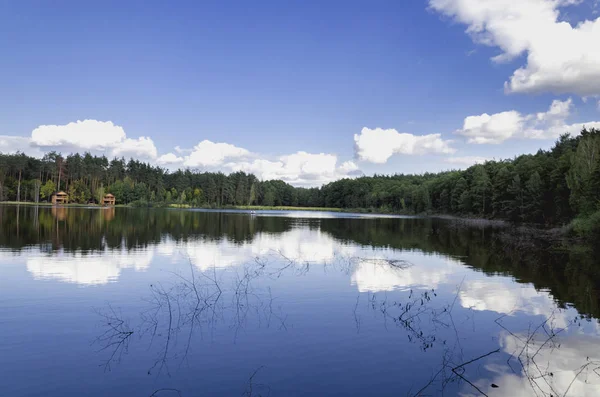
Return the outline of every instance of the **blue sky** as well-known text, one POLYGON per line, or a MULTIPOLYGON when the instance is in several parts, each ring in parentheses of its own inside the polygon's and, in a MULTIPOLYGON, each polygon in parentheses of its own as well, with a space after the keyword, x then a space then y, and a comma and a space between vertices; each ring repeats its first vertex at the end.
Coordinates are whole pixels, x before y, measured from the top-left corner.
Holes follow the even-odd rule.
POLYGON ((137 157, 172 168, 181 167, 255 172, 264 178, 279 177, 299 185, 320 184, 346 175, 434 171, 465 166, 487 158, 502 158, 551 146, 559 131, 576 133, 578 123, 594 126, 599 119, 600 64, 600 24, 597 0, 531 0, 529 9, 509 0, 338 1, 178 2, 151 1, 55 2, 26 0, 0 3, 0 152, 24 151, 35 155, 51 149, 67 152, 84 150, 137 157), (521 67, 525 76, 519 84, 504 86, 521 67), (516 25, 505 25, 506 15, 516 16, 516 25), (554 113, 549 111, 552 101, 559 101, 554 113), (467 129, 464 123, 468 116, 475 116, 467 129), (113 137, 104 143, 96 137, 113 137), (491 58, 507 53, 501 61, 491 58))

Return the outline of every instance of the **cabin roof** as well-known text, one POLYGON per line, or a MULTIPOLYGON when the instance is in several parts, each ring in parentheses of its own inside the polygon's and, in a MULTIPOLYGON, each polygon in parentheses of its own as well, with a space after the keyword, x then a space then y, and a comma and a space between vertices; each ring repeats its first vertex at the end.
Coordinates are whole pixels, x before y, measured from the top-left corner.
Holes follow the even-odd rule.
POLYGON ((109 193, 104 196, 106 198, 113 198, 114 196, 115 195, 109 193))
POLYGON ((68 196, 66 195, 68 194, 63 191, 58 191, 60 192, 56 192, 55 195, 60 196, 68 196))

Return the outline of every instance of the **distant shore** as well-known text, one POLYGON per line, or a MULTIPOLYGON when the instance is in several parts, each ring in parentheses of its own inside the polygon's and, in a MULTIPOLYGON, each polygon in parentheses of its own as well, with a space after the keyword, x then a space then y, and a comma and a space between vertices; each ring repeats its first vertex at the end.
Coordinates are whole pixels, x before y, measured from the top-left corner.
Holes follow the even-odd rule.
POLYGON ((102 208, 119 207, 123 208, 124 207, 129 207, 129 205, 120 204, 112 206, 104 206, 97 204, 81 204, 77 203, 61 204, 55 204, 47 202, 37 202, 39 203, 31 202, 27 202, 5 201, 0 201, 0 205, 17 205, 30 206, 53 207, 77 207, 81 208, 92 207, 102 208))
MULTIPOLYGON (((149 203, 147 207, 166 208, 197 209, 213 209, 217 210, 222 209, 228 209, 256 211, 261 210, 288 211, 316 211, 339 212, 350 212, 349 210, 337 208, 315 207, 278 206, 234 206, 212 207, 198 207, 185 204, 177 204, 149 203)), ((119 204, 111 206, 104 206, 92 203, 86 204, 75 203, 61 204, 54 204, 47 202, 29 202, 1 201, 0 205, 19 205, 28 206, 59 207, 77 207, 81 208, 90 207, 109 207, 132 208, 140 207, 139 205, 131 204, 119 204)))

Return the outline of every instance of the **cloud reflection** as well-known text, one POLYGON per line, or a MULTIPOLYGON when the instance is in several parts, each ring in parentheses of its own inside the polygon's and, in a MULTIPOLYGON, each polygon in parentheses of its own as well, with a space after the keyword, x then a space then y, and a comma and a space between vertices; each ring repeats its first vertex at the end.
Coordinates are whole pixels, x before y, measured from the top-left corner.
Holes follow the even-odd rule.
POLYGON ((318 230, 300 229, 294 229, 280 234, 264 233, 257 234, 251 242, 236 243, 227 239, 223 239, 216 241, 200 240, 183 242, 165 241, 160 247, 158 251, 172 253, 178 252, 187 257, 202 271, 213 267, 223 268, 235 266, 257 258, 273 255, 301 263, 319 263, 330 262, 339 255, 347 255, 359 248, 343 245, 329 235, 318 230), (170 247, 165 247, 164 243, 170 247))
MULTIPOLYGON (((103 284, 117 280, 124 268, 132 268, 139 271, 147 269, 155 258, 165 269, 189 260, 200 270, 234 267, 261 258, 277 261, 292 261, 303 267, 306 263, 323 264, 344 264, 351 275, 351 284, 357 287, 359 292, 376 292, 412 288, 437 289, 440 285, 453 282, 459 283, 462 274, 468 271, 459 260, 436 255, 426 255, 418 251, 409 251, 354 245, 335 239, 329 234, 317 229, 295 228, 278 234, 270 233, 257 233, 251 241, 235 242, 226 238, 215 240, 204 238, 179 242, 167 236, 158 244, 131 250, 107 250, 86 254, 80 252, 70 253, 62 251, 52 254, 44 254, 37 251, 28 251, 21 254, 26 257, 27 269, 37 279, 53 279, 85 285, 103 284), (397 268, 375 260, 406 260, 414 265, 404 268, 397 268)), ((531 306, 530 314, 549 314, 553 307, 549 293, 540 297, 532 287, 515 284, 507 279, 496 278, 470 281, 463 286, 460 298, 464 307, 472 307, 477 310, 494 310, 500 313, 508 313, 516 308, 524 310, 526 304, 531 306)))
POLYGON ((40 253, 31 253, 26 260, 27 269, 35 279, 54 279, 84 285, 90 285, 105 284, 112 281, 116 281, 120 275, 122 269, 132 268, 138 271, 146 270, 152 261, 153 255, 153 250, 107 250, 101 253, 84 254, 80 252, 72 253, 61 253, 57 255, 47 255, 40 253))
MULTIPOLYGON (((535 336, 528 345, 529 360, 522 356, 525 367, 520 371, 513 371, 504 364, 487 364, 486 369, 492 373, 492 379, 481 380, 477 382, 482 391, 491 396, 530 397, 558 395, 563 396, 591 397, 600 395, 600 338, 596 335, 585 335, 579 332, 573 332, 567 335, 557 337, 554 343, 544 344, 548 337, 545 333, 535 336), (535 363, 529 359, 534 355, 535 363), (500 386, 492 389, 491 384, 500 386)), ((524 333, 512 335, 504 332, 500 339, 502 350, 508 354, 515 355, 522 350, 524 346, 523 341, 527 341, 530 335, 524 333)), ((517 361, 516 356, 513 362, 517 361)))
POLYGON ((374 292, 391 291, 396 289, 409 288, 437 289, 440 285, 448 282, 451 275, 459 273, 463 269, 462 262, 447 258, 411 252, 392 252, 390 256, 385 259, 404 259, 415 265, 402 269, 368 261, 359 262, 352 276, 352 284, 357 286, 359 292, 374 292))
POLYGON ((463 283, 460 293, 460 302, 463 307, 479 311, 491 311, 508 315, 521 313, 536 316, 542 316, 547 319, 552 317, 554 324, 558 327, 565 327, 568 323, 568 313, 556 312, 557 306, 551 294, 546 291, 538 291, 530 284, 517 284, 511 277, 499 277, 472 280, 468 280, 463 283))
POLYGON ((383 249, 348 244, 335 239, 330 235, 317 229, 296 228, 279 234, 267 233, 257 233, 252 240, 239 243, 225 238, 218 240, 203 239, 179 241, 166 237, 159 243, 142 249, 126 250, 109 250, 91 253, 70 253, 62 251, 51 254, 44 254, 37 251, 29 251, 21 253, 26 257, 27 269, 37 279, 53 279, 85 285, 104 284, 118 279, 122 269, 131 268, 139 271, 147 269, 154 258, 159 257, 162 264, 174 264, 189 260, 200 270, 238 266, 258 258, 269 258, 282 261, 295 261, 299 266, 309 263, 321 264, 345 262, 352 274, 351 282, 361 292, 374 292, 413 287, 436 288, 453 274, 463 269, 461 262, 432 255, 424 255, 418 252, 383 249), (406 260, 416 265, 403 270, 373 262, 373 259, 406 260), (364 257, 372 261, 363 261, 364 257))

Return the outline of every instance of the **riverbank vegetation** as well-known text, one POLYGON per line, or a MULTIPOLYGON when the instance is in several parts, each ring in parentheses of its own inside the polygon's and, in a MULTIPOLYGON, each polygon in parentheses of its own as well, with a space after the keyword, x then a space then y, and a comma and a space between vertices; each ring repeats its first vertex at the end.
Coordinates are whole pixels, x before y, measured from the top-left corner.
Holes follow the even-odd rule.
POLYGON ((351 209, 389 213, 419 214, 426 213, 448 214, 552 225, 565 224, 575 219, 572 230, 578 233, 591 233, 599 230, 600 211, 600 130, 585 128, 579 136, 563 135, 550 150, 541 150, 532 155, 523 155, 507 160, 491 161, 462 170, 416 175, 399 174, 387 176, 378 175, 336 181, 320 187, 306 188, 294 187, 280 180, 260 181, 256 176, 242 172, 229 174, 205 172, 186 169, 173 172, 133 159, 97 157, 88 153, 63 155, 52 151, 40 159, 20 154, 0 155, 0 201, 48 202, 53 192, 63 190, 68 193, 72 202, 81 204, 99 202, 103 195, 110 192, 116 196, 117 204, 145 206, 153 203, 167 205, 213 208, 259 206, 266 208, 281 207, 301 207, 351 209))

